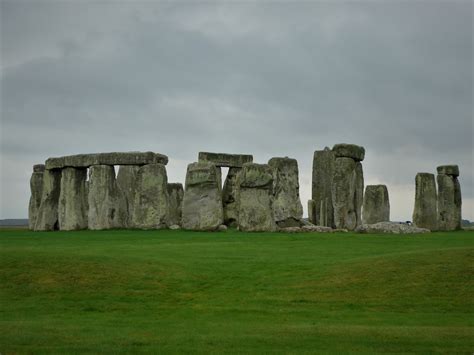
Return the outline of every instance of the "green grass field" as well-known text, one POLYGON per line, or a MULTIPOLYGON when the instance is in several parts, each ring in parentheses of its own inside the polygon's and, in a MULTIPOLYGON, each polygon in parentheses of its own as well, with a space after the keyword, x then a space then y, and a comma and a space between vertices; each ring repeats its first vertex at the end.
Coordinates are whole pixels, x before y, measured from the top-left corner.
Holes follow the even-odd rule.
POLYGON ((118 353, 141 352, 190 353, 345 353, 419 352, 474 353, 474 232, 438 233, 414 236, 338 234, 315 234, 241 233, 234 231, 207 233, 176 231, 96 231, 35 233, 24 230, 0 229, 0 353, 118 353))

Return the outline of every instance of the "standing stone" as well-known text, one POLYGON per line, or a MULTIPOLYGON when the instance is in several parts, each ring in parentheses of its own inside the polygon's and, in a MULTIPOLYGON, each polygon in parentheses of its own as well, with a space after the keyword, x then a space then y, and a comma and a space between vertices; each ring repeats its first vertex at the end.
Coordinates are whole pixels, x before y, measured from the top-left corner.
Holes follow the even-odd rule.
POLYGON ((159 229, 168 227, 169 201, 167 175, 165 165, 161 164, 149 164, 141 167, 138 171, 136 182, 136 190, 133 207, 132 226, 136 228, 145 229, 159 229))
POLYGON ((355 203, 356 183, 356 163, 352 158, 340 157, 335 160, 335 168, 333 180, 332 193, 334 212, 334 220, 336 228, 352 230, 356 228, 357 224, 357 216, 355 203))
POLYGON ((205 161, 189 164, 187 170, 185 188, 182 211, 182 227, 191 230, 216 230, 223 222, 222 188, 219 184, 218 170, 214 163, 205 161))
POLYGON ((413 215, 413 222, 417 227, 429 229, 433 231, 437 229, 437 195, 434 175, 429 173, 418 173, 415 180, 416 184, 415 201, 415 205, 413 215))
POLYGON ((168 183, 169 207, 169 218, 168 223, 171 227, 171 225, 181 225, 182 211, 182 206, 184 191, 183 187, 181 183, 168 183))
POLYGON ((365 150, 363 147, 351 144, 336 144, 332 150, 335 157, 333 180, 332 187, 332 198, 334 218, 334 224, 336 228, 341 228, 350 230, 354 230, 362 221, 361 210, 363 202, 363 193, 364 183, 362 165, 360 161, 364 160, 365 150))
POLYGON ((108 165, 92 165, 90 170, 88 202, 89 206, 88 219, 88 225, 89 229, 96 230, 116 228, 122 228, 126 226, 126 208, 121 197, 121 194, 116 182, 115 175, 114 166, 108 165))
POLYGON ((335 157, 333 152, 327 147, 323 150, 314 152, 313 160, 312 181, 312 199, 315 203, 308 207, 308 215, 314 217, 312 222, 310 216, 310 222, 316 225, 321 224, 321 211, 322 202, 325 201, 324 204, 326 211, 322 211, 322 213, 327 217, 322 219, 327 220, 325 226, 334 227, 332 193, 332 189, 335 161, 335 157))
POLYGON ((328 224, 328 198, 321 200, 320 211, 319 226, 327 226, 328 224))
POLYGON ((239 187, 237 196, 238 202, 238 228, 242 231, 275 231, 277 227, 274 216, 273 209, 273 170, 269 165, 265 164, 245 163, 237 178, 237 183, 239 187))
POLYGON ((461 213, 462 201, 460 185, 458 179, 459 173, 459 169, 457 165, 448 165, 446 166, 441 166, 437 168, 438 173, 437 177, 438 189, 438 230, 447 231, 457 230, 461 229, 461 213))
POLYGON ((318 225, 319 221, 317 221, 316 216, 316 211, 317 211, 316 207, 316 203, 314 200, 310 199, 309 201, 308 199, 308 220, 311 224, 318 225))
POLYGON ((140 166, 134 165, 121 165, 118 171, 116 181, 120 191, 126 211, 126 225, 128 226, 132 224, 133 209, 136 190, 136 185, 137 177, 140 166))
POLYGON ((242 169, 235 167, 230 167, 224 184, 222 196, 223 201, 224 215, 224 223, 229 226, 236 226, 238 219, 238 212, 236 196, 238 187, 236 181, 237 175, 242 169))
POLYGON ((283 158, 276 157, 269 160, 268 164, 273 170, 273 192, 274 196, 273 205, 273 209, 275 221, 279 227, 291 227, 300 226, 303 213, 302 205, 300 200, 299 189, 298 164, 296 160, 287 157, 283 158))
POLYGON ((57 169, 50 170, 45 170, 43 177, 43 184, 41 202, 34 229, 37 231, 44 231, 57 230, 59 229, 58 218, 58 205, 60 192, 61 176, 61 170, 57 169))
POLYGON ((368 185, 365 190, 363 208, 363 224, 374 224, 380 222, 385 222, 390 220, 390 208, 388 191, 386 185, 368 185))
POLYGON ((364 191, 364 181, 363 170, 361 162, 357 160, 355 170, 356 174, 355 191, 355 199, 354 203, 356 215, 356 226, 362 225, 362 211, 364 191))
POLYGON ((30 187, 31 195, 29 203, 29 207, 28 212, 29 216, 29 229, 34 230, 41 202, 43 185, 43 177, 45 166, 41 164, 33 165, 33 171, 32 175, 30 179, 30 187))
POLYGON ((63 169, 61 179, 58 212, 59 230, 75 230, 86 229, 88 226, 88 205, 87 201, 88 197, 86 193, 86 187, 87 169, 83 168, 79 169, 69 167, 63 169))

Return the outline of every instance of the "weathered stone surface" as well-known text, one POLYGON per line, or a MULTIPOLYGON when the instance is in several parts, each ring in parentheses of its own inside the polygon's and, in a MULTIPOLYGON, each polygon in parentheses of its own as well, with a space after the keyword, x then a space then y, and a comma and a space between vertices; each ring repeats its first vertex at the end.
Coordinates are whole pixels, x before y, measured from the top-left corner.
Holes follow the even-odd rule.
POLYGON ((361 180, 356 171, 357 163, 351 158, 335 158, 335 166, 333 178, 332 192, 332 196, 334 211, 334 223, 336 228, 352 230, 355 229, 358 223, 358 210, 357 212, 359 202, 356 197, 356 189, 359 184, 358 180, 361 180))
POLYGON ((456 177, 459 176, 459 169, 458 165, 445 165, 443 166, 438 166, 437 168, 437 172, 438 174, 442 174, 454 176, 456 177))
POLYGON ((33 172, 44 172, 45 170, 45 165, 43 164, 35 164, 37 165, 33 165, 33 172))
POLYGON ((199 163, 200 162, 206 161, 214 163, 217 167, 236 167, 241 168, 244 163, 253 162, 253 155, 233 154, 218 153, 204 152, 199 152, 198 159, 199 163))
POLYGON ((388 221, 390 220, 390 208, 388 191, 386 185, 367 185, 365 191, 363 209, 363 224, 371 224, 388 221))
POLYGON ((224 184, 222 196, 224 212, 224 223, 229 226, 237 226, 238 215, 237 200, 236 201, 237 191, 238 187, 236 183, 237 175, 241 169, 234 167, 230 167, 224 184))
POLYGON ((364 224, 356 228, 356 232, 363 233, 376 233, 399 234, 411 234, 430 233, 430 230, 425 228, 421 228, 403 223, 395 222, 380 222, 373 224, 364 224))
POLYGON ((118 171, 116 181, 117 185, 120 190, 121 197, 125 206, 126 214, 126 226, 132 226, 132 221, 134 202, 137 184, 137 180, 138 172, 141 166, 133 165, 121 165, 118 171))
POLYGON ((46 170, 43 174, 43 184, 41 202, 34 229, 38 231, 44 231, 57 230, 59 229, 58 218, 58 205, 60 192, 61 176, 61 171, 59 170, 50 171, 46 170))
POLYGON ((303 215, 303 211, 299 193, 299 185, 298 164, 296 159, 276 157, 270 159, 268 164, 273 170, 273 192, 274 196, 273 205, 273 210, 275 221, 279 227, 287 226, 300 226, 300 221, 303 215))
POLYGON ((317 225, 324 221, 325 226, 333 227, 334 225, 332 194, 332 188, 334 171, 335 159, 334 153, 327 147, 323 150, 317 151, 314 152, 313 160, 312 179, 312 199, 315 203, 311 205, 312 209, 308 216, 313 219, 311 222, 317 225), (323 211, 323 217, 321 220, 321 206, 327 210, 323 211))
POLYGON ((178 230, 182 228, 180 226, 175 224, 176 225, 172 225, 168 228, 172 230, 178 230))
POLYGON ((336 158, 341 157, 351 158, 355 160, 356 161, 363 161, 365 156, 365 151, 364 147, 352 144, 335 144, 332 150, 336 158))
POLYGON ((307 232, 313 232, 326 233, 334 231, 332 229, 332 228, 326 226, 314 225, 305 225, 301 227, 302 231, 307 232))
POLYGON ((312 224, 317 225, 319 222, 316 217, 316 203, 314 200, 310 199, 309 201, 308 199, 308 221, 312 224))
POLYGON ((132 225, 134 228, 147 229, 155 229, 166 228, 168 224, 169 208, 169 200, 167 174, 165 165, 161 164, 149 164, 141 167, 138 171, 136 182, 136 190, 133 208, 132 225))
POLYGON ((64 168, 62 172, 59 201, 58 212, 59 230, 75 230, 86 229, 88 226, 88 197, 86 189, 87 169, 83 168, 79 169, 75 168, 64 168))
POLYGON ((183 185, 180 183, 168 183, 169 207, 168 224, 173 225, 181 225, 182 211, 182 205, 184 193, 183 185))
POLYGON ((238 190, 237 198, 238 202, 238 229, 242 231, 275 231, 277 228, 274 217, 273 208, 273 170, 269 165, 265 164, 245 163, 237 178, 238 190))
POLYGON ((216 230, 223 222, 223 215, 222 192, 221 187, 219 184, 218 170, 214 163, 203 161, 202 162, 194 163, 188 165, 182 211, 182 227, 191 230, 216 230))
POLYGON ((109 165, 94 165, 89 169, 88 200, 89 207, 88 216, 88 228, 94 230, 117 228, 122 228, 127 226, 127 210, 125 202, 119 189, 116 182, 114 167, 109 165))
POLYGON ((30 188, 31 194, 29 202, 28 216, 29 220, 29 229, 34 230, 39 211, 42 196, 43 184, 43 175, 44 169, 42 172, 34 170, 30 179, 30 188))
POLYGON ((429 229, 433 231, 437 229, 437 195, 434 175, 429 173, 418 173, 415 180, 416 184, 415 201, 415 205, 413 215, 413 222, 417 227, 429 229))
POLYGON ((218 227, 218 231, 225 231, 229 228, 225 225, 223 224, 218 227))
POLYGON ((456 175, 437 174, 438 192, 438 202, 437 206, 438 212, 438 230, 444 231, 461 230, 461 212, 462 202, 460 185, 456 175))
POLYGON ((93 165, 143 165, 157 163, 166 165, 168 162, 168 156, 152 152, 114 152, 110 153, 82 154, 53 158, 46 159, 46 169, 59 169, 67 167, 87 168, 93 165))

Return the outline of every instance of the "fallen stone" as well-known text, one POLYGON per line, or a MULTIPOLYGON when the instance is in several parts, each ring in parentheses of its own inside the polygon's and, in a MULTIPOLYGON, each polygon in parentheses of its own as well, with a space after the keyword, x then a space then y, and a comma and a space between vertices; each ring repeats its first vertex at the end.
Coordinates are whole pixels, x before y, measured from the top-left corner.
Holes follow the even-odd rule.
POLYGON ((237 175, 241 169, 234 167, 229 168, 227 176, 224 184, 222 196, 224 212, 224 223, 228 226, 237 226, 238 212, 236 197, 238 187, 236 183, 237 175))
POLYGON ((223 224, 218 227, 218 231, 225 231, 229 228, 225 225, 223 224))
POLYGON ((365 156, 365 151, 364 147, 352 144, 335 144, 332 150, 336 158, 340 157, 351 158, 355 160, 356 161, 363 161, 365 156))
POLYGON ((169 200, 167 174, 165 165, 153 163, 140 167, 137 174, 136 183, 136 192, 133 206, 132 227, 142 229, 159 229, 168 227, 169 207, 170 203, 169 200))
POLYGON ((116 180, 117 185, 120 191, 121 197, 125 206, 126 212, 126 226, 132 226, 132 221, 134 202, 136 192, 138 172, 141 166, 133 165, 120 165, 117 175, 116 180))
POLYGON ((324 150, 314 151, 312 173, 312 199, 314 202, 308 202, 308 212, 311 222, 315 224, 322 224, 326 226, 332 227, 334 226, 332 194, 332 189, 335 160, 335 155, 327 146, 324 150), (321 207, 325 208, 325 210, 321 211, 321 207))
POLYGON ((108 165, 94 165, 89 169, 88 200, 89 207, 88 214, 88 228, 92 230, 97 230, 117 228, 123 228, 127 226, 127 208, 121 192, 116 183, 114 166, 108 165))
POLYGON ((365 191, 363 209, 363 224, 371 224, 388 221, 390 220, 390 208, 388 191, 386 185, 367 185, 365 191))
POLYGON ((44 168, 42 172, 34 168, 37 166, 35 164, 32 175, 30 179, 30 188, 31 194, 29 202, 28 215, 29 230, 34 230, 39 211, 42 196, 43 184, 43 178, 44 168))
POLYGON ((172 230, 178 230, 182 228, 178 225, 174 224, 175 225, 172 225, 168 228, 172 230))
POLYGON ((334 231, 332 229, 332 228, 325 226, 315 225, 309 226, 311 225, 304 225, 301 229, 306 232, 313 232, 326 233, 334 231))
POLYGON ((431 230, 425 228, 421 228, 403 223, 393 222, 380 222, 373 224, 364 224, 356 228, 356 232, 363 233, 376 233, 399 234, 412 234, 429 233, 431 230))
POLYGON ((59 229, 58 216, 58 207, 60 191, 61 177, 61 170, 55 170, 53 171, 47 170, 43 174, 43 184, 41 201, 34 229, 37 231, 46 231, 57 230, 59 229))
POLYGON ((438 192, 438 202, 437 200, 438 217, 437 226, 439 231, 446 231, 461 230, 461 210, 462 206, 461 189, 457 176, 455 175, 437 174, 438 192))
POLYGON ((356 162, 351 158, 342 157, 335 159, 335 165, 332 189, 332 196, 334 212, 334 223, 336 228, 343 229, 353 230, 357 227, 358 217, 356 210, 356 188, 357 179, 356 166, 356 162))
POLYGON ((287 157, 283 158, 278 157, 269 159, 268 165, 273 169, 273 193, 274 197, 273 202, 273 210, 275 221, 279 227, 292 226, 299 226, 301 225, 300 221, 303 215, 303 210, 299 194, 298 164, 296 160, 287 157))
POLYGON ((182 205, 184 193, 183 185, 180 183, 168 183, 169 207, 169 211, 168 222, 169 224, 180 225, 182 216, 182 205))
POLYGON ((298 227, 283 227, 278 229, 279 232, 290 233, 298 233, 302 232, 302 228, 298 227))
POLYGON ((438 174, 442 174, 454 176, 459 176, 459 169, 458 165, 446 165, 442 166, 438 166, 437 168, 437 172, 438 174))
POLYGON ((221 186, 219 184, 218 170, 214 163, 203 161, 201 162, 189 164, 187 170, 182 212, 182 228, 192 230, 216 230, 223 222, 223 210, 221 186))
POLYGON ((265 164, 245 163, 237 178, 238 190, 238 229, 242 231, 275 231, 277 228, 274 217, 273 208, 273 170, 269 165, 265 164))
POLYGON ((94 165, 142 165, 158 163, 166 165, 168 162, 168 156, 152 152, 114 152, 110 153, 82 154, 46 159, 46 170, 55 169, 61 169, 67 167, 87 168, 94 165))
POLYGON ((420 228, 425 228, 433 231, 437 229, 437 195, 434 175, 429 173, 417 173, 415 181, 416 185, 415 198, 415 203, 413 215, 413 224, 420 228))
POLYGON ((62 170, 58 210, 59 229, 64 231, 87 229, 88 225, 88 197, 86 189, 87 169, 83 168, 79 169, 73 168, 66 168, 62 170))
POLYGON ((199 152, 198 159, 199 162, 208 161, 219 167, 235 167, 240 168, 246 163, 253 162, 253 155, 233 154, 218 153, 204 152, 199 152))

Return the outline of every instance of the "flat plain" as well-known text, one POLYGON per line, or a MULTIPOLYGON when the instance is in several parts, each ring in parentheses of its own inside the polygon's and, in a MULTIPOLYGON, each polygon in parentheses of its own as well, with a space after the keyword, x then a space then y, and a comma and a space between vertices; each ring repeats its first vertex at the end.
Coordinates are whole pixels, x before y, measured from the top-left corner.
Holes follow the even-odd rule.
POLYGON ((173 353, 340 353, 354 352, 371 353, 473 353, 474 346, 474 231, 404 236, 342 233, 326 234, 242 233, 234 230, 212 233, 163 230, 146 231, 126 230, 59 232, 31 232, 27 230, 3 228, 0 232, 0 353, 131 353, 150 352, 173 353))

